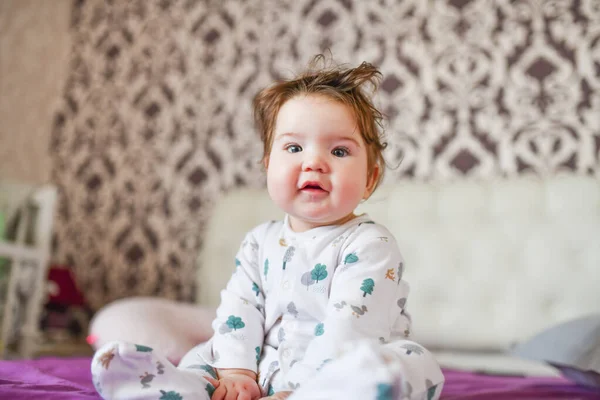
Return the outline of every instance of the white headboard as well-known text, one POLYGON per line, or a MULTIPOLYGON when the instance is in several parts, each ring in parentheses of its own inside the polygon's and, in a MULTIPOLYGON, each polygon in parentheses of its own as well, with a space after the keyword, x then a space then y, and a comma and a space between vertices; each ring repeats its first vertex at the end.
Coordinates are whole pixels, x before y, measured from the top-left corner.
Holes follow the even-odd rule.
MULTIPOLYGON (((367 212, 377 221, 387 226, 397 239, 406 261, 405 277, 412 287, 407 306, 413 317, 414 339, 431 348, 504 349, 556 323, 592 312, 600 313, 600 181, 590 177, 567 175, 545 179, 524 177, 483 182, 465 181, 449 183, 421 183, 408 181, 381 187, 368 202, 360 206, 358 211, 367 212)), ((220 291, 225 285, 234 267, 234 255, 246 231, 265 220, 278 218, 282 216, 269 199, 265 191, 241 190, 230 193, 219 202, 207 228, 204 248, 199 257, 198 299, 202 304, 218 305, 220 291)))

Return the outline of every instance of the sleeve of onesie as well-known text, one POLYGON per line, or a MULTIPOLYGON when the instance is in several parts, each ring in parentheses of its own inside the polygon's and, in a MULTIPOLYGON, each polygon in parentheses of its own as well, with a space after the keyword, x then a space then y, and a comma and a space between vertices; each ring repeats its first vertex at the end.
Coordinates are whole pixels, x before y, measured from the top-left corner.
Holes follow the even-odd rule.
POLYGON ((349 240, 342 251, 340 263, 335 270, 331 285, 325 319, 314 327, 314 337, 309 344, 303 358, 292 365, 286 379, 292 389, 311 378, 323 365, 339 355, 340 346, 359 339, 373 339, 384 343, 388 341, 393 331, 402 326, 408 329, 410 321, 403 311, 409 286, 402 280, 403 260, 394 238, 384 229, 374 227, 362 232, 356 232, 353 240, 349 240), (399 318, 404 321, 399 324, 399 318))
POLYGON ((216 368, 236 368, 257 371, 257 362, 260 356, 264 339, 264 295, 258 267, 258 251, 259 247, 256 237, 256 229, 247 234, 235 258, 236 265, 235 270, 226 287, 221 293, 221 302, 217 310, 217 315, 212 324, 215 334, 203 349, 202 358, 210 365, 216 368))

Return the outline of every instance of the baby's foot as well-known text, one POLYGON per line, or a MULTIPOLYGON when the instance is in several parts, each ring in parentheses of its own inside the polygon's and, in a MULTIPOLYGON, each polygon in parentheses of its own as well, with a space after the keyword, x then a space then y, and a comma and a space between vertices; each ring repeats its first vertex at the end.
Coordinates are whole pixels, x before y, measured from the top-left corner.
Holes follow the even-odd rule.
POLYGON ((92 361, 92 376, 95 387, 104 399, 156 400, 161 399, 210 400, 210 392, 214 389, 203 376, 204 371, 192 369, 178 369, 164 357, 154 352, 150 347, 123 342, 110 342, 101 347, 96 353, 92 361))
POLYGON ((163 364, 155 360, 150 347, 122 342, 109 342, 103 346, 95 353, 91 367, 94 385, 99 393, 106 398, 121 398, 128 396, 135 398, 140 398, 133 393, 152 389, 154 381, 157 375, 162 373, 163 364))

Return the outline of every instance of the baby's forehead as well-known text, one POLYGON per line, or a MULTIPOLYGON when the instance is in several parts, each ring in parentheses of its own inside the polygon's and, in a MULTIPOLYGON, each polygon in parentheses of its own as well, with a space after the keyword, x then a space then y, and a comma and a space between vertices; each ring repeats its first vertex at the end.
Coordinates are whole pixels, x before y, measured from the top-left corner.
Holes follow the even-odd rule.
POLYGON ((277 132, 274 140, 297 140, 301 141, 310 140, 315 140, 327 142, 336 141, 347 141, 354 142, 359 146, 363 140, 363 139, 357 129, 346 131, 335 130, 335 127, 330 130, 309 133, 289 132, 277 132))
POLYGON ((341 101, 318 96, 296 96, 286 101, 279 109, 276 116, 276 127, 284 130, 291 126, 306 127, 313 125, 318 125, 329 124, 341 126, 355 125, 357 121, 357 117, 353 108, 349 105, 341 101))

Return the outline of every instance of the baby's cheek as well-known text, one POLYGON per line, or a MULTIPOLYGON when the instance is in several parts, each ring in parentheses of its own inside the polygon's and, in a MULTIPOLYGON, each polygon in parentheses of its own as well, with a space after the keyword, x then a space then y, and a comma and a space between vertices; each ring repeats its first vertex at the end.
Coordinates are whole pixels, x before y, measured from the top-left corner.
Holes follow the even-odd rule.
POLYGON ((349 207, 355 207, 357 203, 361 200, 364 194, 365 186, 358 182, 345 182, 339 186, 339 195, 340 201, 344 206, 349 207))

